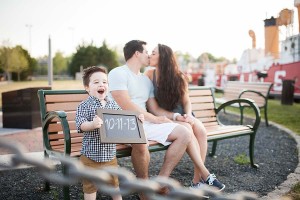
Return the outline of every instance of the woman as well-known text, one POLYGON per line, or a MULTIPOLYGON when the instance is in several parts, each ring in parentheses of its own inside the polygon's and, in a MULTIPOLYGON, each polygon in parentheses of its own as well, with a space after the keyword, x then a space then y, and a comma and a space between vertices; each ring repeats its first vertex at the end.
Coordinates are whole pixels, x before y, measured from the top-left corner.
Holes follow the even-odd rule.
MULTIPOLYGON (((176 116, 181 115, 185 118, 185 121, 189 123, 193 130, 193 132, 198 143, 200 153, 201 157, 201 162, 205 162, 206 155, 207 151, 207 137, 205 128, 202 123, 202 122, 195 118, 192 113, 191 104, 188 93, 188 82, 186 76, 180 71, 175 57, 171 48, 165 45, 159 44, 154 49, 150 57, 150 66, 156 67, 153 69, 149 69, 144 73, 152 80, 154 87, 154 94, 159 106, 164 109, 175 113, 174 116, 174 121, 176 118, 176 116)), ((191 188, 199 188, 202 184, 206 182, 205 178, 201 176, 200 170, 194 167, 195 171, 193 180, 191 182, 191 188)), ((222 191, 225 187, 225 185, 221 184, 223 185, 218 188, 222 191)), ((183 123, 178 121, 177 121, 177 123, 183 123)), ((182 124, 188 125, 184 123, 182 124)))

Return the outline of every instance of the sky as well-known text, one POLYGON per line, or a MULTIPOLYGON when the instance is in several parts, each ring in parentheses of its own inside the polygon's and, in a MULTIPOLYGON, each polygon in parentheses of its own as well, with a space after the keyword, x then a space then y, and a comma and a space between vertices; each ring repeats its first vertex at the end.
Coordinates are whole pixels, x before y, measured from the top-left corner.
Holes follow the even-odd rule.
POLYGON ((59 51, 68 56, 75 52, 78 45, 87 44, 92 44, 98 47, 102 46, 102 42, 105 40, 109 48, 116 49, 121 53, 125 43, 133 39, 143 40, 147 42, 149 53, 159 43, 170 46, 173 50, 191 54, 195 58, 207 51, 216 57, 222 57, 239 60, 244 50, 252 47, 252 40, 248 34, 248 30, 254 30, 256 37, 256 48, 264 48, 264 20, 273 16, 278 17, 280 11, 285 8, 294 10, 294 25, 288 28, 280 26, 280 41, 290 34, 298 34, 298 15, 297 10, 294 6, 294 0, 173 0, 82 0, 0 0, 0 45, 10 46, 21 45, 30 52, 33 57, 48 55, 49 50, 48 43, 51 36, 52 55, 59 51))

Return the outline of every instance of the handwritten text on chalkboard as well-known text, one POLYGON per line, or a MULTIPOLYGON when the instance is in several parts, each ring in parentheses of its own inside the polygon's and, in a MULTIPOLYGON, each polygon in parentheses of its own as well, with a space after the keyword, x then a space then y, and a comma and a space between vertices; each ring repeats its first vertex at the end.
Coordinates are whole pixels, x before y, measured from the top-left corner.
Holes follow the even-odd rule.
POLYGON ((136 112, 130 111, 120 110, 116 110, 98 109, 98 115, 104 122, 100 129, 101 142, 106 143, 146 143, 146 140, 142 124, 138 118, 136 112))

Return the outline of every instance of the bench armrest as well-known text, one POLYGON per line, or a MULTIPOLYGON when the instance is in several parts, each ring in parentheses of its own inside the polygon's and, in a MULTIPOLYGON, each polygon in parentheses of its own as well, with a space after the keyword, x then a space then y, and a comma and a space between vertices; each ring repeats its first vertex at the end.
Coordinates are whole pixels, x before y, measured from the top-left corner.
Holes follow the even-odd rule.
POLYGON ((226 102, 222 104, 217 108, 216 109, 216 114, 217 114, 222 110, 228 106, 230 106, 232 104, 238 103, 241 107, 241 104, 247 104, 247 106, 251 107, 253 110, 255 114, 255 120, 253 125, 252 128, 255 132, 257 130, 260 123, 261 118, 260 114, 260 110, 256 103, 253 100, 244 98, 240 98, 240 99, 231 100, 226 102))
POLYGON ((255 93, 262 97, 266 100, 267 97, 263 94, 260 92, 253 90, 244 90, 239 94, 238 98, 242 98, 243 94, 248 93, 255 93))
POLYGON ((64 154, 69 155, 70 155, 71 151, 71 139, 69 125, 67 119, 66 120, 67 114, 63 111, 51 111, 46 114, 44 119, 43 120, 42 125, 43 133, 44 149, 47 151, 52 151, 53 154, 54 152, 54 151, 51 146, 48 135, 49 135, 48 128, 51 123, 52 119, 56 118, 59 119, 60 123, 60 124, 62 127, 63 132, 64 136, 64 154))

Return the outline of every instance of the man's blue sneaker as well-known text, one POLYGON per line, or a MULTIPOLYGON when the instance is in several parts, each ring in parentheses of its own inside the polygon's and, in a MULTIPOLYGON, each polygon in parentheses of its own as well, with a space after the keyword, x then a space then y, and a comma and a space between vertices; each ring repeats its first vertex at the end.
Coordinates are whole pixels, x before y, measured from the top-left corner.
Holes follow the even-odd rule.
POLYGON ((210 174, 207 179, 205 183, 210 186, 214 186, 214 187, 218 188, 219 192, 220 191, 224 190, 225 186, 225 185, 218 180, 214 174, 210 174))

